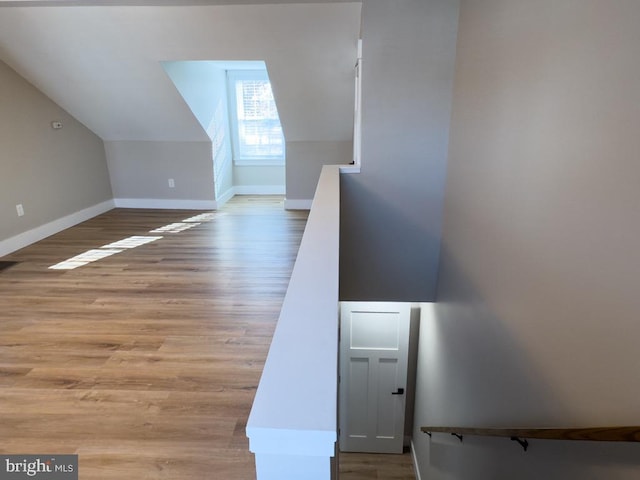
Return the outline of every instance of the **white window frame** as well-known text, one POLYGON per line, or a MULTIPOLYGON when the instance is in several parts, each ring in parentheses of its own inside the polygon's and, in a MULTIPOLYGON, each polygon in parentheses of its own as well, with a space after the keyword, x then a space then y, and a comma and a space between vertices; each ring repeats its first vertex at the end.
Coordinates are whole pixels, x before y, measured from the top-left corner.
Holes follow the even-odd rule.
POLYGON ((235 86, 237 80, 264 80, 269 81, 268 75, 266 70, 227 70, 227 89, 230 120, 229 120, 232 143, 232 151, 234 164, 242 166, 278 166, 285 165, 286 145, 285 139, 283 133, 283 154, 280 156, 262 156, 240 157, 240 143, 238 128, 238 119, 236 89, 235 86))

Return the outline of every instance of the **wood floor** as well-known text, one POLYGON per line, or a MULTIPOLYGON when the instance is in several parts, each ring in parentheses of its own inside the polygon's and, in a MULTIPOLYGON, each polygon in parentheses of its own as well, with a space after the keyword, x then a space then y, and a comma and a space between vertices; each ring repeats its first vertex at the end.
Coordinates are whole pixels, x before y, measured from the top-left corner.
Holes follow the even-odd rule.
MULTIPOLYGON (((285 212, 282 197, 236 197, 210 219, 179 233, 150 234, 150 230, 183 220, 203 212, 117 209, 1 259, 17 263, 0 270, 0 454, 79 454, 79 479, 83 480, 173 479, 178 480, 250 480, 255 478, 254 458, 248 451, 245 426, 306 221, 306 212, 285 212), (163 236, 158 240, 69 271, 48 269, 52 265, 92 249, 133 236, 163 236)), ((414 479, 409 456, 343 454, 340 459, 341 480, 382 479, 414 479)))
POLYGON ((416 480, 415 476, 411 456, 408 452, 401 455, 388 455, 357 453, 340 453, 339 460, 340 480, 369 480, 373 479, 396 480, 416 480))
POLYGON ((51 270, 47 267, 84 252, 134 235, 153 235, 148 231, 202 212, 115 210, 1 259, 20 263, 0 271, 0 452, 21 454, 78 453, 81 480, 174 479, 255 479, 254 457, 249 453, 244 430, 306 220, 306 213, 284 211, 281 198, 236 197, 213 218, 181 233, 164 234, 162 239, 70 271, 51 270))

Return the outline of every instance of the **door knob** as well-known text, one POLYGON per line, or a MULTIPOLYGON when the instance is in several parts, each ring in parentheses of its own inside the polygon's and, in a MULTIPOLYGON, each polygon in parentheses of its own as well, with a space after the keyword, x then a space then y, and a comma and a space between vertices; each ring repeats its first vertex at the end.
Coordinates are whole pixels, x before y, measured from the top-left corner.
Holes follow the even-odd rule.
POLYGON ((392 395, 403 395, 404 393, 404 388, 399 388, 394 392, 392 392, 392 395))

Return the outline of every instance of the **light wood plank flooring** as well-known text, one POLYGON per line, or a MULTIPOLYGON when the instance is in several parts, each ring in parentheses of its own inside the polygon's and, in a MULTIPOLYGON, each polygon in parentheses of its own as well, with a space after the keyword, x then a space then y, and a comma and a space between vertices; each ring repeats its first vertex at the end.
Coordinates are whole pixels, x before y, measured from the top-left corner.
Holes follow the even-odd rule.
MULTIPOLYGON (((159 240, 70 271, 53 271, 47 267, 86 251, 135 235, 150 235, 149 230, 186 219, 202 212, 117 209, 1 259, 20 263, 0 272, 0 453, 78 453, 81 480, 196 479, 250 480, 255 478, 254 458, 249 452, 244 430, 306 220, 306 212, 284 212, 281 197, 236 197, 210 220, 180 233, 167 233, 159 240)), ((340 458, 341 480, 382 479, 414 480, 409 456, 342 454, 340 458)))
POLYGON ((78 453, 81 480, 174 479, 206 479, 243 480, 255 478, 254 458, 249 452, 244 430, 306 220, 306 213, 284 211, 281 197, 236 197, 210 220, 182 233, 166 234, 159 240, 70 271, 48 270, 49 266, 94 248, 182 220, 200 212, 117 209, 1 259, 21 262, 0 272, 0 453, 78 453))
POLYGON ((369 480, 373 479, 396 480, 416 480, 410 453, 405 453, 401 455, 389 455, 358 453, 340 453, 339 458, 339 462, 340 480, 369 480))

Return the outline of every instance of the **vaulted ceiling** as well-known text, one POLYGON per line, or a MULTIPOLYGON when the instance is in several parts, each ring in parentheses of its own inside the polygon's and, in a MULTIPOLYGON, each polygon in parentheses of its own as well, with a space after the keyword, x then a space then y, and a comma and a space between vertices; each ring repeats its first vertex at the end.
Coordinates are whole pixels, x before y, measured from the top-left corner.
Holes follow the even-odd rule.
POLYGON ((235 1, 195 0, 191 2, 163 1, 76 2, 21 0, 0 3, 0 58, 104 140, 189 141, 208 140, 207 136, 161 66, 162 61, 185 60, 265 60, 288 141, 337 141, 351 139, 356 51, 360 27, 361 2, 332 1, 320 3, 277 1, 235 1))

